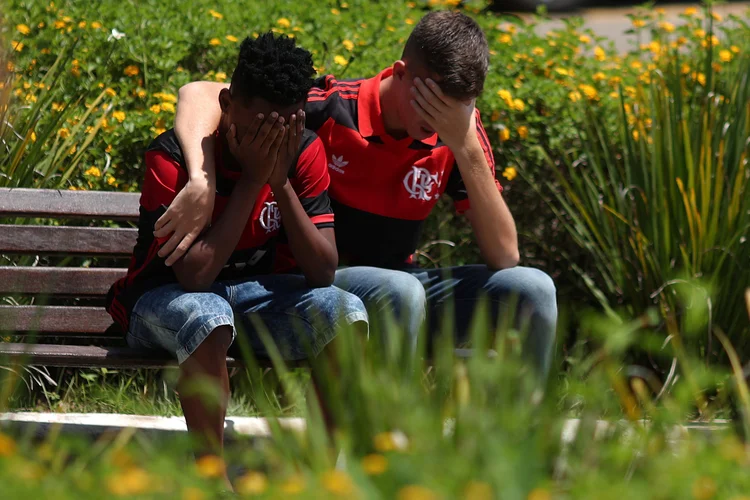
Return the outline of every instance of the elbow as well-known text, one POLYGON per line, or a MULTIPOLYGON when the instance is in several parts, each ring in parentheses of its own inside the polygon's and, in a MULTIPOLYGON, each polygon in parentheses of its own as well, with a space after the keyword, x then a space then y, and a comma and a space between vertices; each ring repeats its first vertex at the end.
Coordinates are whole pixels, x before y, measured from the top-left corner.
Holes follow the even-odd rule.
POLYGON ((311 273, 305 273, 306 281, 311 288, 321 288, 330 286, 333 284, 335 277, 335 267, 327 267, 325 268, 321 268, 311 273))
POLYGON ((520 263, 520 254, 517 246, 513 246, 512 248, 505 248, 496 252, 487 260, 487 267, 494 271, 515 267, 520 263))
POLYGON ((179 88, 178 93, 178 103, 185 100, 189 99, 194 96, 200 91, 201 87, 201 82, 191 82, 186 84, 179 88))

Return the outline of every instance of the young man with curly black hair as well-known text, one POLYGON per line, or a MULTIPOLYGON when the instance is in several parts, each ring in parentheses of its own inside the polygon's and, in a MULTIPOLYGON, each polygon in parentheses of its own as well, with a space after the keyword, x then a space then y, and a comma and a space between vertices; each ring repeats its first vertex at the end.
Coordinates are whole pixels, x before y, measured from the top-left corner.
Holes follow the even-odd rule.
POLYGON ((183 255, 170 266, 157 253, 168 238, 153 235, 155 223, 190 181, 184 153, 171 129, 157 137, 145 153, 146 168, 140 203, 139 234, 127 275, 111 287, 106 309, 126 331, 129 346, 166 351, 180 363, 178 390, 188 429, 197 438, 201 453, 221 454, 224 420, 229 393, 226 357, 239 333, 259 357, 267 354, 255 328, 262 321, 285 358, 295 360, 318 354, 333 338, 340 323, 366 327, 367 315, 361 299, 332 285, 338 261, 333 225, 334 219, 328 195, 329 177, 324 149, 316 134, 306 129, 303 109, 314 73, 310 53, 296 46, 293 39, 268 33, 256 39, 247 38, 241 44, 238 62, 229 87, 221 89, 217 99, 220 112, 218 127, 211 136, 215 172, 215 197, 210 226, 193 240, 183 255), (206 401, 206 391, 196 391, 196 385, 208 380, 213 401, 206 401))
MULTIPOLYGON (((361 297, 371 310, 393 305, 398 316, 407 317, 407 329, 414 340, 419 330, 422 308, 426 303, 428 330, 433 333, 443 324, 442 318, 453 304, 454 330, 459 343, 467 340, 469 326, 481 296, 488 297, 493 320, 510 313, 526 331, 524 349, 540 375, 544 376, 549 368, 555 333, 557 313, 555 286, 549 276, 535 268, 517 267, 519 255, 516 227, 496 178, 492 149, 474 102, 482 91, 489 66, 489 51, 485 35, 473 19, 458 12, 438 11, 425 15, 410 35, 400 59, 374 77, 368 79, 336 80, 331 74, 317 79, 306 104, 307 126, 318 133, 325 145, 331 179, 331 196, 338 227, 338 249, 343 264, 354 266, 337 270, 335 284, 361 297), (485 264, 426 270, 415 267, 411 260, 419 242, 423 223, 442 194, 452 197, 456 210, 469 220, 485 264), (517 303, 517 308, 508 311, 506 305, 517 303)), ((176 248, 181 234, 193 234, 201 229, 207 208, 211 206, 211 186, 213 174, 208 134, 218 119, 218 108, 210 104, 223 85, 197 81, 181 88, 175 128, 188 156, 188 166, 198 179, 181 202, 170 208, 163 221, 181 229, 164 253, 176 248)))

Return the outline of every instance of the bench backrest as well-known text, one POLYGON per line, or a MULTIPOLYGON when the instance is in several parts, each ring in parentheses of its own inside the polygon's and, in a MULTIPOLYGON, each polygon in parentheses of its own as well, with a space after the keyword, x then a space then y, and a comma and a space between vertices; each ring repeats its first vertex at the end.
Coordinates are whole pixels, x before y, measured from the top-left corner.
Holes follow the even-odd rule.
MULTIPOLYGON (((81 191, 0 188, 0 219, 12 220, 17 218, 30 219, 23 224, 0 224, 0 255, 41 255, 82 257, 87 256, 120 258, 117 265, 125 265, 136 241, 137 229, 131 228, 91 227, 92 221, 116 220, 121 221, 138 221, 139 194, 81 191), (62 222, 67 224, 74 222, 87 225, 78 226, 50 225, 62 222)), ((101 303, 111 284, 124 274, 126 269, 119 267, 96 268, 70 267, 12 266, 5 261, 0 268, 0 296, 21 295, 38 297, 37 302, 46 303, 55 298, 80 299, 87 303, 101 303)), ((89 337, 118 336, 118 332, 111 328, 112 321, 102 306, 60 305, 0 305, 0 332, 10 332, 20 335, 27 333, 42 335, 89 337)))

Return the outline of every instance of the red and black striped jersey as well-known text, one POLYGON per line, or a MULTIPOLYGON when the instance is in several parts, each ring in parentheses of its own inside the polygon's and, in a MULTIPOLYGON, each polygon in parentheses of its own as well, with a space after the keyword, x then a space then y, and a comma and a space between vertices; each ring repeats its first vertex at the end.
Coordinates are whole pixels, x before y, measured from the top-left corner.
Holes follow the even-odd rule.
MULTIPOLYGON (((331 180, 330 196, 336 216, 338 249, 342 264, 371 266, 402 268, 416 249, 421 235, 423 223, 442 194, 449 194, 458 212, 462 213, 470 207, 470 202, 453 153, 436 134, 422 141, 409 138, 398 140, 387 134, 382 117, 379 89, 381 80, 392 75, 392 69, 388 68, 371 79, 336 80, 331 74, 318 79, 309 94, 306 106, 306 126, 316 132, 325 146, 331 180)), ((495 174, 495 164, 490 143, 477 112, 477 133, 489 166, 495 174)), ((495 181, 498 190, 503 191, 499 182, 495 181)))
MULTIPOLYGON (((157 239, 153 234, 155 224, 189 179, 181 148, 172 129, 155 138, 145 154, 146 167, 140 200, 140 211, 137 240, 126 276, 116 282, 107 295, 107 309, 113 319, 127 330, 132 309, 140 296, 152 288, 177 281, 173 269, 165 265, 165 259, 158 257, 157 250, 169 238, 157 239)), ((237 246, 219 275, 217 281, 244 278, 255 275, 290 271, 296 266, 287 245, 280 213, 269 185, 265 185, 259 194, 237 246)), ((305 211, 318 228, 333 227, 334 218, 328 195, 329 177, 323 144, 313 131, 306 130, 298 156, 289 173, 290 184, 298 196, 305 211)), ((240 172, 229 168, 222 160, 222 143, 216 133, 216 193, 212 221, 216 221, 226 206, 240 172)))

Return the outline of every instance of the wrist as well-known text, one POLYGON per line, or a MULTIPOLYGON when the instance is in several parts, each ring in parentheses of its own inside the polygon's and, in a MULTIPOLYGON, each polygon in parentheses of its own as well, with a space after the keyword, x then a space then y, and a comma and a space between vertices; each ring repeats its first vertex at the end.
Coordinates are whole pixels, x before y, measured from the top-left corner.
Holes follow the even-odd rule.
POLYGON ((244 174, 242 174, 237 182, 237 187, 243 190, 248 191, 256 190, 258 191, 264 186, 265 182, 260 181, 249 176, 244 174))
POLYGON ((478 155, 483 157, 484 153, 476 133, 475 134, 472 130, 464 139, 458 147, 452 150, 456 159, 459 164, 464 160, 469 161, 475 159, 478 155))
POLYGON ((279 196, 283 194, 287 194, 291 188, 291 185, 288 178, 284 178, 283 182, 279 182, 269 183, 270 186, 275 196, 279 196))

